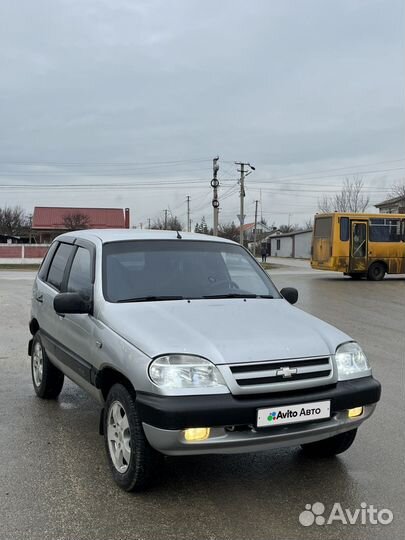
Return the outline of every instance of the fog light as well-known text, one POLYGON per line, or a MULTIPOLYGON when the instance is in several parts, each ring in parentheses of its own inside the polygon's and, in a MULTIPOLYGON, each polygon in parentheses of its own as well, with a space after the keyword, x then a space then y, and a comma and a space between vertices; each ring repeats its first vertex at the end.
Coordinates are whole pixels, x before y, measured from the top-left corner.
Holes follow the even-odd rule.
POLYGON ((350 418, 354 418, 359 416, 363 414, 363 407, 357 407, 348 410, 348 417, 350 418))
POLYGON ((191 428, 184 430, 184 436, 185 440, 189 442, 198 441, 203 441, 209 438, 210 434, 210 428, 191 428))

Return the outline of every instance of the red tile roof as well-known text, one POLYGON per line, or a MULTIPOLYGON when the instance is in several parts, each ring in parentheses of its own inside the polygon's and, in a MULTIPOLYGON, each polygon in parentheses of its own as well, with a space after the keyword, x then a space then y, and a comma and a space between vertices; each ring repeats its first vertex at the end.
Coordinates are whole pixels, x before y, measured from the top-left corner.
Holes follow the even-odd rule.
POLYGON ((247 223, 242 226, 243 231, 246 231, 250 229, 253 229, 255 225, 254 221, 253 223, 247 223))
POLYGON ((89 228, 126 228, 125 214, 125 210, 121 208, 89 208, 67 207, 35 207, 33 215, 32 229, 65 229, 64 220, 65 216, 79 213, 89 217, 89 228))

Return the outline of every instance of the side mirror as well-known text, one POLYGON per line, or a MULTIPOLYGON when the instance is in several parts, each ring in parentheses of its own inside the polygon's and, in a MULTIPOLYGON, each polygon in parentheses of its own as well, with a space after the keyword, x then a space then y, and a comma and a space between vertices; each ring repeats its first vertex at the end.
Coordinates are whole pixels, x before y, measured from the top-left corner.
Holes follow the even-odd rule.
POLYGON ((294 304, 297 302, 298 298, 298 293, 297 289, 289 287, 288 287, 281 289, 280 293, 290 304, 294 304))
POLYGON ((57 294, 54 298, 53 306, 56 312, 62 314, 87 314, 91 312, 91 303, 83 298, 80 294, 73 292, 68 292, 57 294))

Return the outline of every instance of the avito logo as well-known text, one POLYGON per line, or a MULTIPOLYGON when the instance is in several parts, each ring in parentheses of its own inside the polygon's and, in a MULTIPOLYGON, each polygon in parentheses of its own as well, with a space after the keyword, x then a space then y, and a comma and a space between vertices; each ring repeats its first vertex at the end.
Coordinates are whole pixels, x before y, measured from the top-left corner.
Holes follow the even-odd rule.
POLYGON ((393 512, 388 509, 379 509, 364 502, 360 503, 360 508, 351 509, 342 507, 341 503, 334 503, 329 515, 325 516, 325 505, 319 501, 313 504, 306 504, 305 509, 299 516, 299 521, 303 526, 308 527, 314 524, 319 526, 328 525, 337 522, 345 525, 366 524, 377 525, 375 524, 385 525, 390 524, 394 518, 393 512))

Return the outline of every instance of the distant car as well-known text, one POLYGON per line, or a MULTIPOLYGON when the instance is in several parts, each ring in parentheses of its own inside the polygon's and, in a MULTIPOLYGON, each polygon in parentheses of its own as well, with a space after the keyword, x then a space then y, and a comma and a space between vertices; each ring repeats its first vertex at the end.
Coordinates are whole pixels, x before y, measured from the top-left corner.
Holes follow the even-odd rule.
POLYGON ((33 337, 29 342, 34 390, 40 398, 57 398, 62 389, 65 375, 97 399, 103 407, 100 422, 112 474, 118 485, 127 491, 145 488, 156 471, 162 455, 238 453, 301 445, 307 454, 318 457, 335 455, 348 449, 354 440, 358 426, 372 414, 380 397, 380 385, 373 377, 366 357, 360 346, 344 333, 292 306, 298 295, 296 289, 286 288, 278 292, 268 275, 245 248, 231 241, 198 234, 155 231, 89 230, 63 234, 53 242, 38 273, 33 287, 30 329, 33 337))

